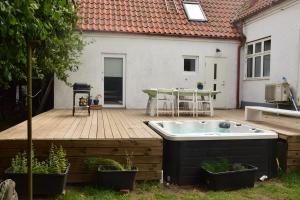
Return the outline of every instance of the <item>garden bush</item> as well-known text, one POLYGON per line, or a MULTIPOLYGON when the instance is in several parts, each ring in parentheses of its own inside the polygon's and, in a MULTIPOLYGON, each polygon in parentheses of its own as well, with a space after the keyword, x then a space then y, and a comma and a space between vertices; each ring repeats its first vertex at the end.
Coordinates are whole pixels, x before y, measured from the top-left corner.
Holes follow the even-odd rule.
MULTIPOLYGON (((62 146, 58 147, 52 144, 49 151, 49 155, 48 159, 43 161, 39 161, 35 156, 35 150, 36 149, 32 148, 32 172, 38 174, 55 174, 64 173, 68 166, 68 161, 66 158, 66 154, 62 146)), ((9 170, 14 173, 27 173, 27 156, 26 152, 21 153, 20 151, 12 160, 11 163, 9 170)))

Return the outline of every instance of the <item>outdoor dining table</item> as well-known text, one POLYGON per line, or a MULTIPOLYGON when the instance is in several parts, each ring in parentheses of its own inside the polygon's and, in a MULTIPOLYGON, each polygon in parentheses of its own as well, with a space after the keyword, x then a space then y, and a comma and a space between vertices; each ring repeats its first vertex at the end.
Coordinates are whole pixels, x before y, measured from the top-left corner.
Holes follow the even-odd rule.
MULTIPOLYGON (((144 89, 143 92, 147 94, 148 94, 148 100, 146 110, 146 114, 153 116, 156 114, 156 102, 155 102, 158 88, 151 88, 149 89, 144 89)), ((221 91, 202 90, 195 89, 194 92, 197 92, 198 97, 199 96, 203 96, 203 99, 206 95, 207 96, 211 99, 221 91)), ((178 94, 178 89, 163 89, 163 92, 159 92, 165 94, 172 95, 172 91, 175 96, 178 94)), ((180 95, 184 95, 189 96, 193 95, 193 91, 192 93, 189 89, 188 91, 180 90, 180 95)), ((212 111, 213 109, 213 104, 212 103, 210 104, 212 111)))

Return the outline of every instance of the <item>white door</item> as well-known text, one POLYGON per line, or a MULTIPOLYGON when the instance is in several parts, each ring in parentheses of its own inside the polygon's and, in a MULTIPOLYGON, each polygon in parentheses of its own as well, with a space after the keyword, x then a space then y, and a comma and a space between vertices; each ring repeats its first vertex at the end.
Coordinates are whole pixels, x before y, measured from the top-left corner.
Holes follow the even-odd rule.
POLYGON ((102 57, 102 88, 102 95, 103 103, 104 107, 125 107, 125 55, 115 54, 103 54, 102 57))
POLYGON ((204 85, 204 89, 221 91, 219 92, 222 92, 213 97, 214 107, 217 108, 226 108, 226 102, 225 83, 226 85, 225 78, 225 58, 215 57, 206 57, 205 62, 205 75, 206 79, 204 85))

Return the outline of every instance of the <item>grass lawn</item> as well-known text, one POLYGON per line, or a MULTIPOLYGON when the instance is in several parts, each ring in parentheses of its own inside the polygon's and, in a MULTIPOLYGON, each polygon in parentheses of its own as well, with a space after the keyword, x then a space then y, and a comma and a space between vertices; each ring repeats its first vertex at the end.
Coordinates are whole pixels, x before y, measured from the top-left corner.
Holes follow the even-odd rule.
POLYGON ((68 187, 65 196, 58 197, 58 200, 94 200, 98 199, 105 200, 127 200, 131 199, 146 200, 177 200, 182 199, 191 200, 195 199, 204 200, 241 200, 245 199, 266 200, 272 199, 281 200, 300 200, 300 172, 287 175, 284 175, 279 178, 264 182, 258 182, 253 189, 244 189, 236 191, 224 192, 206 192, 198 188, 169 186, 171 187, 165 187, 159 184, 137 184, 135 190, 129 194, 120 194, 120 193, 107 190, 101 190, 88 186, 84 187, 68 187))

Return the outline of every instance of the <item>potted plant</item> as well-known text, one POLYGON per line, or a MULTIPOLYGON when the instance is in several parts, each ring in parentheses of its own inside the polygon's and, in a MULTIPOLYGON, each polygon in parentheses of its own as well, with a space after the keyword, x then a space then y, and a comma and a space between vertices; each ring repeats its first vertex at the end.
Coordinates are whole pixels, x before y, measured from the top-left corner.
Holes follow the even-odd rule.
MULTIPOLYGON (((52 144, 49 151, 49 155, 48 159, 43 161, 39 161, 34 155, 34 149, 32 153, 33 157, 32 159, 33 183, 33 195, 36 196, 45 195, 50 196, 54 196, 62 193, 66 185, 70 164, 68 162, 66 158, 66 154, 61 145, 59 148, 52 144)), ((27 156, 25 152, 23 153, 19 153, 12 159, 10 168, 6 169, 4 175, 6 179, 13 179, 16 183, 16 190, 18 194, 22 196, 27 194, 27 156)))
POLYGON ((100 187, 118 190, 133 190, 135 181, 136 174, 138 171, 138 169, 132 165, 131 157, 127 157, 126 159, 126 163, 127 164, 123 165, 116 161, 111 159, 99 158, 90 158, 85 162, 88 164, 89 168, 94 168, 94 170, 96 165, 97 167, 97 177, 96 181, 98 186, 100 187))
POLYGON ((201 82, 197 82, 197 89, 202 90, 203 88, 203 83, 201 82))
POLYGON ((88 105, 92 105, 93 101, 93 97, 91 95, 90 98, 88 100, 88 105))
POLYGON ((96 95, 95 99, 93 101, 94 105, 98 105, 99 103, 99 101, 102 96, 99 94, 97 95, 96 95))
POLYGON ((206 185, 209 190, 231 190, 243 188, 249 188, 254 186, 255 178, 256 171, 259 170, 255 166, 238 163, 230 164, 227 160, 218 161, 214 162, 215 161, 205 162, 201 167, 201 172, 202 182, 206 185))

